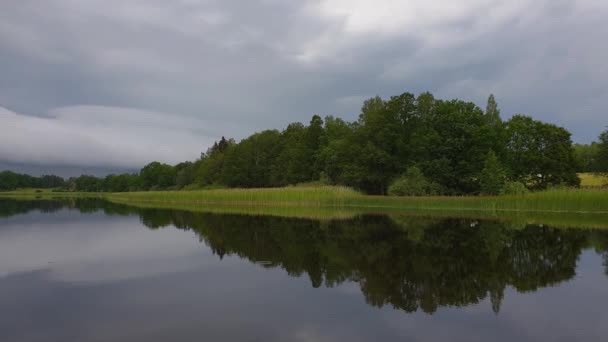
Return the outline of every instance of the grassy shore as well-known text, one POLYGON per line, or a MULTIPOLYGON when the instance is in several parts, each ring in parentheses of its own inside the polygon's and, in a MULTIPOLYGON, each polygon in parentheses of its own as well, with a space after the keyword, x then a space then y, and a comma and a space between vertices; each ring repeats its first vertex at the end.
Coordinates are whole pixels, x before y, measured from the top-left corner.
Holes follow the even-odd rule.
POLYGON ((596 189, 570 189, 550 190, 515 196, 443 196, 409 197, 375 196, 365 195, 346 187, 328 186, 314 186, 310 187, 294 187, 259 189, 227 189, 184 191, 161 191, 110 193, 86 193, 31 190, 8 192, 0 192, 0 196, 28 198, 102 197, 112 201, 124 203, 131 202, 135 203, 178 204, 196 206, 200 205, 265 206, 351 208, 363 208, 372 209, 376 208, 422 210, 490 211, 539 212, 589 213, 608 214, 608 191, 596 189))
POLYGON ((264 189, 232 189, 188 191, 163 191, 120 193, 107 194, 103 196, 111 200, 122 202, 180 204, 198 205, 207 204, 235 205, 325 207, 345 208, 345 207, 402 209, 415 210, 500 211, 568 212, 608 214, 608 192, 599 190, 551 190, 519 196, 476 196, 454 197, 439 196, 429 197, 410 197, 366 196, 348 188, 328 186, 324 187, 295 187, 264 189))
POLYGON ((63 198, 68 197, 101 197, 113 202, 141 207, 191 210, 241 214, 269 215, 323 219, 351 217, 358 214, 375 213, 441 217, 455 217, 504 220, 521 224, 541 223, 567 227, 579 227, 608 228, 608 191, 588 189, 580 190, 551 190, 518 196, 503 196, 481 197, 477 196, 455 197, 438 196, 432 197, 405 197, 367 196, 345 187, 317 186, 313 187, 293 187, 266 189, 228 189, 185 191, 163 191, 116 193, 68 193, 45 191, 22 191, 0 193, 0 196, 27 199, 63 198))

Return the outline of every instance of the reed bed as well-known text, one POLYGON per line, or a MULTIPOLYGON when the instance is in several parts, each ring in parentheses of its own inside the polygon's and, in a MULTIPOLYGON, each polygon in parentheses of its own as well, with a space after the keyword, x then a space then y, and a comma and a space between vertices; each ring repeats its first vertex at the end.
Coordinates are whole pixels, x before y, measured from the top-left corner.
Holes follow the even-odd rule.
POLYGON ((259 189, 227 189, 184 191, 162 191, 119 193, 107 194, 108 198, 117 200, 141 202, 181 203, 198 204, 228 204, 237 205, 246 204, 269 205, 327 206, 338 207, 347 205, 352 199, 365 197, 359 193, 347 187, 320 186, 322 187, 294 187, 259 189))
POLYGON ((22 191, 0 193, 0 196, 27 199, 40 198, 45 199, 79 197, 95 197, 134 206, 243 214, 268 215, 322 219, 348 218, 361 214, 405 214, 417 216, 493 219, 531 224, 549 224, 553 226, 570 227, 608 228, 608 191, 596 189, 564 190, 550 190, 517 196, 411 197, 371 196, 362 194, 346 187, 319 186, 260 189, 224 189, 185 191, 163 191, 116 193, 75 193, 22 191))
POLYGON ((518 196, 476 196, 454 197, 441 196, 427 197, 409 197, 367 196, 346 187, 322 186, 324 187, 294 187, 263 189, 231 189, 188 191, 172 191, 117 193, 104 195, 107 199, 124 202, 188 204, 192 205, 211 204, 236 205, 324 207, 355 207, 371 209, 378 208, 421 210, 487 211, 496 212, 504 211, 527 212, 560 212, 608 214, 608 191, 586 189, 582 190, 551 190, 518 196))

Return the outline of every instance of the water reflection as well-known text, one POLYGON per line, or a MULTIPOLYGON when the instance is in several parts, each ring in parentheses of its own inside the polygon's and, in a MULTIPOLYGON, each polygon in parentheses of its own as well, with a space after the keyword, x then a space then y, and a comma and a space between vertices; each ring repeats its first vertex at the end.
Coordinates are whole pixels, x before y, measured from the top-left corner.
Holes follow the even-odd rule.
POLYGON ((462 307, 478 303, 488 298, 494 312, 499 314, 506 289, 513 288, 519 292, 530 292, 567 281, 575 277, 578 258, 584 249, 593 248, 603 256, 605 271, 608 275, 608 232, 599 230, 571 229, 557 229, 536 225, 514 229, 500 222, 454 219, 413 218, 405 216, 363 215, 350 219, 324 221, 264 216, 231 215, 160 209, 142 209, 91 199, 76 199, 62 202, 0 200, 0 216, 9 216, 35 210, 50 212, 66 207, 85 213, 91 213, 102 210, 105 215, 138 215, 142 223, 150 229, 158 230, 165 227, 173 227, 194 232, 202 243, 221 259, 228 255, 235 255, 266 268, 280 268, 293 277, 307 276, 313 287, 333 287, 346 283, 357 284, 367 303, 376 307, 390 306, 407 312, 421 311, 432 314, 442 307, 462 307))

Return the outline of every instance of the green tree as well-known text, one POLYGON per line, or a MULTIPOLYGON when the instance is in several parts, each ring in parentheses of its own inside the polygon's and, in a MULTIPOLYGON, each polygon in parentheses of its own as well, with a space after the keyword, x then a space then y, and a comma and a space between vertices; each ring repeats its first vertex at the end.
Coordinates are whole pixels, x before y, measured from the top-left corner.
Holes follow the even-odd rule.
POLYGON ((417 135, 414 145, 419 146, 414 162, 419 165, 426 175, 434 181, 439 183, 448 193, 455 194, 473 193, 479 191, 478 176, 483 167, 487 151, 493 148, 495 142, 489 132, 491 132, 485 119, 483 111, 473 103, 456 100, 450 101, 434 101, 434 114, 425 114, 425 118, 421 128, 417 135))
POLYGON ((598 157, 600 152, 600 144, 596 142, 592 142, 591 144, 576 144, 573 146, 575 153, 576 163, 578 172, 599 172, 599 161, 598 157))
POLYGON ((608 175, 608 129, 600 135, 599 140, 597 152, 596 167, 596 171, 600 173, 608 175))
POLYGON ((318 180, 321 172, 322 166, 320 163, 319 156, 322 140, 324 133, 323 121, 321 117, 315 114, 312 118, 306 131, 307 148, 310 155, 308 159, 310 159, 310 163, 309 168, 311 169, 310 174, 310 180, 318 180))
POLYGON ((245 139, 226 151, 221 179, 222 184, 233 187, 268 187, 273 185, 272 180, 274 165, 281 150, 281 134, 276 130, 267 130, 255 134, 245 139))
POLYGON ((11 190, 15 190, 18 186, 18 176, 16 173, 9 171, 4 171, 0 172, 0 190, 7 191, 11 190))
POLYGON ((501 164, 496 155, 493 151, 489 151, 487 155, 484 163, 484 167, 481 172, 480 177, 480 189, 483 194, 492 195, 498 195, 502 190, 504 186, 505 182, 506 175, 504 170, 501 164))
POLYGON ((439 193, 439 185, 430 181, 425 177, 420 169, 416 167, 409 167, 404 174, 393 182, 388 189, 388 194, 395 196, 412 196, 435 195, 439 193))
POLYGON ((357 123, 349 123, 339 118, 328 116, 325 119, 324 134, 321 139, 321 144, 318 159, 324 173, 332 184, 355 185, 355 177, 351 176, 354 165, 352 161, 357 157, 358 147, 355 140, 354 133, 357 123))
POLYGON ((172 187, 176 185, 176 170, 170 165, 162 163, 156 161, 150 163, 140 170, 140 175, 143 187, 148 190, 155 189, 166 189, 172 187))
POLYGON ((190 162, 183 162, 175 165, 176 179, 176 185, 178 189, 181 189, 188 185, 194 183, 195 178, 195 174, 196 168, 194 163, 190 162))
POLYGON ((494 127, 498 126, 502 124, 502 121, 500 117, 500 111, 498 107, 497 103, 493 94, 491 94, 488 99, 486 109, 485 115, 487 120, 490 125, 494 127))
MULTIPOLYGON (((218 185, 222 183, 224 164, 225 157, 229 150, 233 148, 237 144, 233 139, 226 139, 223 137, 219 142, 215 142, 213 146, 209 148, 206 152, 201 154, 201 158, 191 166, 194 173, 194 182, 201 186, 218 185)), ((179 181, 178 186, 182 183, 188 182, 191 175, 187 174, 191 171, 186 169, 181 176, 178 174, 179 181)))
POLYGON ((65 179, 61 177, 54 175, 43 175, 40 179, 40 187, 45 188, 59 188, 64 186, 65 184, 65 179))
POLYGON ((522 115, 515 115, 507 123, 507 145, 508 163, 511 173, 511 178, 521 182, 534 189, 544 189, 551 185, 563 184, 577 187, 580 181, 576 173, 577 164, 569 132, 563 128, 553 125, 534 120, 530 117, 522 115))
POLYGON ((399 173, 399 155, 402 132, 399 111, 390 109, 387 103, 377 96, 364 102, 355 132, 355 138, 351 148, 359 157, 351 161, 351 167, 354 185, 359 188, 369 193, 378 194, 385 194, 390 181, 399 173))
POLYGON ((101 182, 101 188, 100 190, 108 192, 125 192, 138 190, 140 188, 139 177, 135 174, 131 174, 125 173, 120 175, 111 174, 105 177, 101 182))
POLYGON ((314 168, 314 153, 313 144, 318 146, 318 142, 313 142, 314 139, 310 138, 309 128, 300 123, 291 123, 281 134, 280 138, 281 144, 280 151, 273 165, 271 180, 272 185, 281 186, 311 181, 316 177, 313 176, 314 168))
POLYGON ((102 180, 94 176, 90 175, 81 175, 75 179, 75 190, 83 192, 97 192, 102 190, 102 180))

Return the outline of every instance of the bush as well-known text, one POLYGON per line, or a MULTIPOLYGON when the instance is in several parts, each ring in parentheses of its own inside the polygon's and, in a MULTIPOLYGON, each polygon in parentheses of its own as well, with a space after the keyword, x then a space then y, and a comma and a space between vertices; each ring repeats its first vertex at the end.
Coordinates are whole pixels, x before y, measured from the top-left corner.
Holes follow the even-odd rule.
POLYGON ((507 182, 502 189, 501 194, 502 195, 523 195, 529 192, 527 188, 523 183, 515 181, 516 182, 507 182))
POLYGON ((440 193, 440 187, 437 183, 431 182, 425 178, 420 169, 416 167, 409 167, 404 175, 400 177, 391 184, 388 189, 388 194, 394 196, 413 196, 436 195, 440 193))

